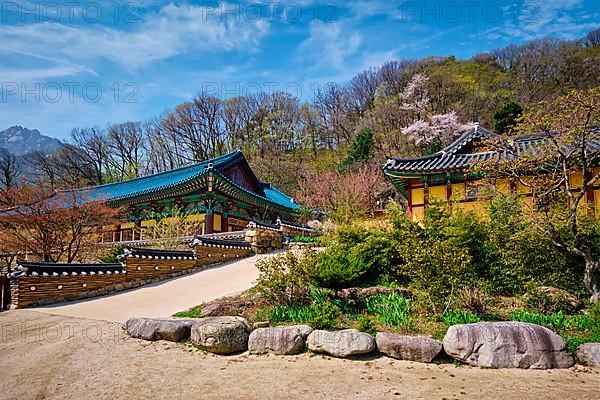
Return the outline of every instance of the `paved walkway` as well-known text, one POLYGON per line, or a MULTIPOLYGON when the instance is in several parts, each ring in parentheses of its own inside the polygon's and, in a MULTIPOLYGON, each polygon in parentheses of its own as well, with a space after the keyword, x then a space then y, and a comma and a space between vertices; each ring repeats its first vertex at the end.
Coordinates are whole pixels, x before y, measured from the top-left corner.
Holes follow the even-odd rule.
POLYGON ((199 272, 121 292, 116 294, 69 303, 65 303, 35 308, 33 309, 50 314, 122 323, 132 317, 168 317, 176 312, 185 310, 204 302, 241 292, 250 288, 259 276, 255 264, 258 257, 269 257, 268 256, 256 256, 238 261, 231 262, 199 272))

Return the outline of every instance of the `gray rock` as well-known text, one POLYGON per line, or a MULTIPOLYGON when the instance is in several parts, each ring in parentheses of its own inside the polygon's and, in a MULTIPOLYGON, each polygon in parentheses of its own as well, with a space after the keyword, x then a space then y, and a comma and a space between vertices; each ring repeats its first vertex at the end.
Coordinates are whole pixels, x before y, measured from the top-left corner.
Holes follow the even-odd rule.
POLYGON ((376 347, 374 338, 370 335, 366 333, 360 332, 354 329, 348 329, 346 330, 330 332, 319 330, 315 330, 309 335, 307 340, 308 348, 312 351, 322 353, 327 353, 336 357, 348 357, 354 355, 366 354, 372 352, 376 347))
POLYGON ((580 346, 577 353, 577 357, 585 364, 591 366, 600 366, 600 343, 585 343, 580 346))
POLYGON ((305 325, 298 325, 296 326, 284 326, 268 328, 259 328, 255 330, 250 334, 248 344, 249 353, 260 354, 270 353, 280 355, 288 355, 299 354, 304 349, 306 337, 314 330, 310 327, 305 325))
POLYGON ((205 350, 213 353, 222 354, 227 354, 245 351, 248 349, 248 342, 249 336, 252 331, 252 327, 247 320, 241 317, 215 317, 201 318, 192 326, 191 333, 191 338, 193 342, 205 350))
POLYGON ((517 322, 482 322, 473 324, 455 325, 450 327, 443 340, 443 348, 448 355, 470 365, 494 368, 529 368, 534 369, 567 368, 574 364, 572 357, 568 352, 562 338, 550 330, 534 324, 517 322))
POLYGON ((126 322, 125 327, 128 334, 132 337, 153 341, 158 340, 164 340, 176 342, 184 340, 190 337, 191 327, 196 320, 180 319, 175 320, 163 319, 137 318, 132 318, 126 322))
POLYGON ((414 361, 418 362, 429 363, 439 354, 442 349, 442 342, 428 337, 418 336, 404 336, 379 332, 375 337, 378 350, 382 353, 394 358, 398 359, 414 361))

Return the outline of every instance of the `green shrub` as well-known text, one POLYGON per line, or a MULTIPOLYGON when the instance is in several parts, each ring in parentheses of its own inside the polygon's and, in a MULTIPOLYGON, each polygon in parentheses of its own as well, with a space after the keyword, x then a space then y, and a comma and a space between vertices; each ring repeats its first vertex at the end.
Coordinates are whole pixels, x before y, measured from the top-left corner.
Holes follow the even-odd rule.
POLYGON ((291 240, 291 242, 300 243, 316 243, 318 242, 318 238, 317 237, 305 236, 294 236, 291 240))
POLYGON ((260 260, 256 265, 259 272, 256 289, 267 302, 272 305, 291 305, 304 304, 308 302, 310 298, 310 287, 314 280, 314 270, 316 262, 316 253, 311 250, 307 250, 299 256, 292 252, 286 252, 285 254, 260 260))
POLYGON ((180 318, 198 318, 202 317, 201 310, 202 309, 198 306, 185 311, 178 312, 174 314, 173 313, 173 317, 180 318))
POLYGON ((599 302, 592 305, 588 308, 588 315, 591 322, 591 323, 597 327, 600 332, 600 302, 599 302))
POLYGON ((358 318, 356 325, 356 329, 362 332, 368 333, 374 336, 377 332, 377 321, 376 317, 369 315, 365 313, 361 313, 358 318))
POLYGON ((377 316, 380 322, 388 326, 399 327, 411 330, 414 328, 414 321, 411 314, 412 309, 410 300, 396 293, 391 293, 389 294, 380 294, 372 296, 366 299, 365 304, 365 309, 368 314, 375 315, 377 316))
POLYGON ((511 313, 511 319, 514 321, 531 323, 543 326, 555 330, 559 330, 568 329, 572 324, 572 319, 561 311, 550 314, 545 314, 532 311, 518 310, 511 313))
POLYGON ((362 253, 354 248, 348 249, 341 246, 332 246, 317 256, 315 275, 315 282, 320 286, 337 290, 357 285, 364 281, 366 277, 372 270, 372 260, 367 259, 362 253))
POLYGON ((575 336, 567 334, 561 334, 561 336, 565 342, 566 345, 570 353, 575 356, 579 347, 585 343, 593 343, 600 342, 600 333, 593 333, 595 334, 584 336, 575 336))
POLYGON ((275 307, 271 312, 268 318, 270 322, 275 323, 287 322, 302 323, 306 323, 314 319, 317 315, 317 310, 312 306, 305 305, 303 306, 285 306, 275 307))
POLYGON ((577 330, 582 331, 587 331, 596 332, 600 333, 600 303, 594 304, 596 305, 591 305, 588 309, 587 315, 581 315, 572 317, 573 323, 577 330))
POLYGON ((314 310, 314 316, 308 320, 309 324, 316 329, 336 329, 339 325, 339 319, 341 312, 339 308, 334 303, 327 301, 322 303, 316 304, 311 308, 314 310))
POLYGON ((439 314, 445 309, 453 305, 456 300, 460 288, 466 285, 473 285, 476 278, 468 251, 450 241, 434 239, 424 241, 408 240, 403 243, 402 252, 406 263, 401 267, 405 270, 401 274, 409 278, 411 287, 423 292, 423 299, 427 304, 429 311, 435 314, 439 314))
POLYGON ((110 254, 104 257, 100 257, 99 260, 102 263, 119 263, 118 256, 124 254, 124 249, 126 248, 122 245, 115 245, 110 248, 110 254))
POLYGON ((480 321, 480 317, 472 312, 464 310, 448 310, 442 314, 441 319, 446 325, 451 326, 451 325, 475 323, 480 321))

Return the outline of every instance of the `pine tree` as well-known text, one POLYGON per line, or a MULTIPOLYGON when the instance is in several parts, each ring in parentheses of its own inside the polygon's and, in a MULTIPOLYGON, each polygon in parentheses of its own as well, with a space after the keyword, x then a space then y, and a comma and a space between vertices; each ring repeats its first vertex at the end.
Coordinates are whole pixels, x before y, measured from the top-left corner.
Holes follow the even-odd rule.
POLYGON ((371 130, 367 128, 358 133, 349 150, 346 158, 342 162, 339 170, 344 171, 354 164, 362 163, 370 159, 372 154, 373 140, 373 135, 371 130))
POLYGON ((505 134, 509 132, 517 123, 518 118, 522 115, 523 110, 521 106, 517 103, 511 101, 494 114, 495 128, 495 132, 499 134, 505 134))

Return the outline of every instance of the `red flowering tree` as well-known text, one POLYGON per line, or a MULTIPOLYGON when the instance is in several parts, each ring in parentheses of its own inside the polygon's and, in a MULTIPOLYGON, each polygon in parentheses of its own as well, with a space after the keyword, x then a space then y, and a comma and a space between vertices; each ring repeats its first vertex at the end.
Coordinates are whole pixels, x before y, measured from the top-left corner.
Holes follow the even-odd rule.
POLYGON ((84 198, 80 192, 74 191, 49 192, 41 188, 29 186, 16 190, 10 190, 4 195, 3 202, 12 206, 0 213, 0 232, 3 236, 2 241, 11 248, 1 249, 7 254, 29 253, 46 262, 56 262, 64 260, 68 262, 73 262, 82 249, 89 247, 97 242, 97 232, 99 228, 114 221, 119 211, 101 202, 94 202, 84 198))
POLYGON ((301 181, 296 196, 301 203, 314 210, 322 211, 331 215, 340 222, 348 222, 353 218, 372 211, 377 207, 377 203, 386 186, 377 166, 363 165, 357 168, 344 172, 323 172, 307 178, 301 181))

